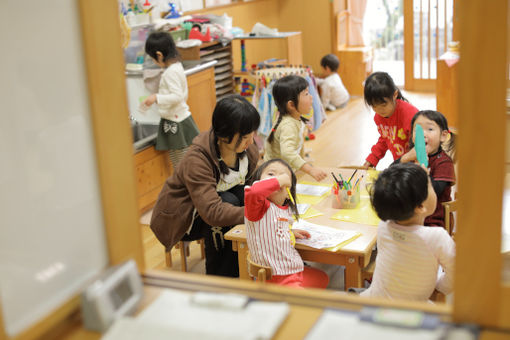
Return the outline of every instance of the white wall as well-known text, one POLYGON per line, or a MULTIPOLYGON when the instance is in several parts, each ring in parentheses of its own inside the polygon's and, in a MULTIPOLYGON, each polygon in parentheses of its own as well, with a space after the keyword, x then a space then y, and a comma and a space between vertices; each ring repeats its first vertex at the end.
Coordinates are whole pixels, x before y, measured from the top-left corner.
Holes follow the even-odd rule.
POLYGON ((0 300, 6 329, 9 335, 17 334, 74 294, 91 278, 104 268, 108 263, 92 134, 89 116, 88 99, 77 2, 64 0, 28 1, 4 0, 0 2, 0 40, 2 44, 0 56, 0 88, 2 108, 0 128, 0 152, 2 159, 0 170, 0 208, 1 216, 0 239, 0 300))

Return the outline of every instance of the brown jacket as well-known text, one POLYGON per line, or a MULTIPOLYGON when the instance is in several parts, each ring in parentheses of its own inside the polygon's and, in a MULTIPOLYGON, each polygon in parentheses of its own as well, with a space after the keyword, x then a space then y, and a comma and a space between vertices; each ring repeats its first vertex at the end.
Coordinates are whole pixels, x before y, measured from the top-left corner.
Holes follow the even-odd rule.
MULTIPOLYGON (((201 218, 208 224, 212 226, 229 226, 244 223, 244 207, 238 207, 223 202, 217 192, 216 187, 220 177, 219 162, 214 149, 214 134, 210 130, 201 133, 194 139, 192 144, 172 176, 167 179, 160 193, 152 214, 150 227, 160 242, 168 249, 180 241, 191 225, 194 209, 196 209, 201 218)), ((257 164, 259 153, 256 145, 252 144, 247 150, 247 154, 249 162, 247 177, 251 176, 257 164)))

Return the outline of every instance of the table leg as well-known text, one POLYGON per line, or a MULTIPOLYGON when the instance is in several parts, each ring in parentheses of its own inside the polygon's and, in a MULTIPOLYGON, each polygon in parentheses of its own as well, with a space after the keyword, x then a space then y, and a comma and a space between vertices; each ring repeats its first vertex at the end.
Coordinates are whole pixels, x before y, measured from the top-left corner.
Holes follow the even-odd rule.
POLYGON ((248 272, 247 261, 248 248, 247 243, 243 242, 238 242, 238 254, 239 274, 239 278, 243 280, 250 280, 250 277, 248 272))
POLYGON ((348 257, 345 266, 345 270, 344 281, 345 285, 344 289, 346 290, 351 287, 356 288, 361 288, 362 284, 361 275, 362 269, 360 265, 359 258, 354 256, 350 256, 352 257, 348 257))

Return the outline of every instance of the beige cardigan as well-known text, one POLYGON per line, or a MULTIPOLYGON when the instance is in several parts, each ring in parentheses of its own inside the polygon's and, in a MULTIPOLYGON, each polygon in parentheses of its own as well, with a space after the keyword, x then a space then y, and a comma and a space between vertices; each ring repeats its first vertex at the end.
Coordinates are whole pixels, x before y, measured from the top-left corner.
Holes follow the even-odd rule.
POLYGON ((303 145, 304 141, 303 130, 304 124, 301 120, 297 120, 288 115, 284 115, 274 134, 274 138, 272 143, 269 143, 266 139, 265 146, 264 162, 276 158, 280 158, 286 161, 295 172, 299 169, 306 163, 302 156, 303 154, 303 145))

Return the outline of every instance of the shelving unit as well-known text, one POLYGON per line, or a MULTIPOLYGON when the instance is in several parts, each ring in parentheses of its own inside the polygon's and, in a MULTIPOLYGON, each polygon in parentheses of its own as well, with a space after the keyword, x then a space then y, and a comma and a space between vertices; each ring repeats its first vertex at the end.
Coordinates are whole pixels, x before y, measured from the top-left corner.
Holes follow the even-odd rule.
POLYGON ((179 49, 181 56, 184 60, 200 60, 200 63, 214 60, 218 61, 214 68, 214 74, 216 95, 216 99, 219 100, 229 94, 234 93, 235 88, 234 79, 232 51, 232 47, 231 43, 224 45, 218 42, 214 41, 208 43, 204 43, 200 46, 195 48, 179 49))

